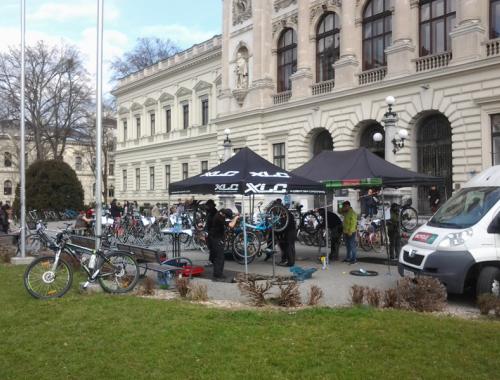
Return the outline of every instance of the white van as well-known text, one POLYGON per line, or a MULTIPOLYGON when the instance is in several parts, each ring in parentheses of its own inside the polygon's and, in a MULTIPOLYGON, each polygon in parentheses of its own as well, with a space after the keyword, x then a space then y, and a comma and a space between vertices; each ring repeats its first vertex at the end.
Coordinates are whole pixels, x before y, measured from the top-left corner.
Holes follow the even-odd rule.
POLYGON ((500 297, 500 166, 494 166, 478 174, 468 182, 445 203, 428 222, 417 229, 410 238, 407 245, 402 248, 399 256, 398 271, 401 276, 429 275, 437 278, 446 286, 449 293, 463 293, 464 289, 471 286, 476 289, 476 294, 493 293, 500 297))

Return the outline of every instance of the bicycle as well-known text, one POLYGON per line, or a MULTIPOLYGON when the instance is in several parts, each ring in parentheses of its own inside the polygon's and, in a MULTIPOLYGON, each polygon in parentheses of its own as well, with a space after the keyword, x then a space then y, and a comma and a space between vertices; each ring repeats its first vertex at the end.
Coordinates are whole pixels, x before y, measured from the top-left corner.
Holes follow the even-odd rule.
POLYGON ((63 253, 67 254, 70 258, 78 262, 87 275, 87 281, 82 287, 86 287, 97 280, 104 291, 110 293, 125 293, 131 291, 138 282, 140 274, 136 259, 129 253, 121 251, 109 251, 105 252, 100 249, 96 250, 80 246, 69 242, 70 238, 68 229, 58 233, 55 239, 50 241, 49 248, 54 252, 54 256, 44 256, 36 258, 27 268, 23 277, 25 288, 32 297, 39 299, 51 299, 63 296, 71 287, 73 280, 73 267, 62 257, 63 253))

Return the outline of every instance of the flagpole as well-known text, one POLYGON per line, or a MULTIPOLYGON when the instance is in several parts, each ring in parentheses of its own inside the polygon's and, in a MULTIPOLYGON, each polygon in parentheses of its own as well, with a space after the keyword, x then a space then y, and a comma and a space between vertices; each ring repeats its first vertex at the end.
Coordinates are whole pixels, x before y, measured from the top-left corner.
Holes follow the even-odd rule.
POLYGON ((25 185, 26 187, 25 180, 25 0, 21 0, 21 77, 20 100, 20 153, 20 207, 21 225, 20 229, 21 249, 21 257, 23 260, 26 256, 25 246, 26 238, 26 224, 25 185))
POLYGON ((96 164, 95 168, 96 172, 96 239, 96 251, 100 246, 100 242, 102 231, 102 174, 101 170, 102 138, 102 71, 103 35, 103 4, 104 0, 97 0, 97 40, 96 83, 96 164))

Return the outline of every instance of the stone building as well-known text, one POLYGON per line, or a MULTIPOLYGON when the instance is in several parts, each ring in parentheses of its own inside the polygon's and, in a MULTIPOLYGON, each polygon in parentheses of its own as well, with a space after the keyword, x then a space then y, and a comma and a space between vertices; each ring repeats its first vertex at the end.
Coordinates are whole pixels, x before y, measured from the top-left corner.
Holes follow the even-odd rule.
MULTIPOLYGON (((500 0, 352 0, 223 0, 223 29, 221 35, 122 80, 115 91, 118 107, 117 196, 147 202, 166 198, 168 183, 196 174, 218 163, 221 156, 225 129, 230 128, 234 149, 248 146, 266 158, 287 169, 293 169, 324 149, 348 149, 364 146, 382 156, 392 151, 392 139, 402 142, 394 130, 385 130, 382 121, 387 110, 386 98, 389 94, 397 99, 393 107, 398 119, 397 129, 406 130, 404 146, 385 158, 403 167, 425 173, 444 176, 448 193, 465 182, 475 173, 500 161, 500 0), (208 100, 208 117, 203 122, 204 108, 204 99, 208 100), (373 140, 374 133, 381 133, 384 138, 380 143, 373 140)), ((426 189, 420 189, 414 195, 421 209, 426 209, 426 189)))

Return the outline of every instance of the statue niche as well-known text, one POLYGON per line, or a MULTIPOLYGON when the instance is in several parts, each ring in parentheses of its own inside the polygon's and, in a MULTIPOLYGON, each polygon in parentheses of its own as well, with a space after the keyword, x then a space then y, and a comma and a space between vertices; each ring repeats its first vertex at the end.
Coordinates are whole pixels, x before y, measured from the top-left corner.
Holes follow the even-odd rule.
POLYGON ((248 69, 248 51, 245 47, 241 47, 238 51, 236 61, 235 71, 236 75, 236 89, 248 89, 248 76, 249 78, 248 69))

